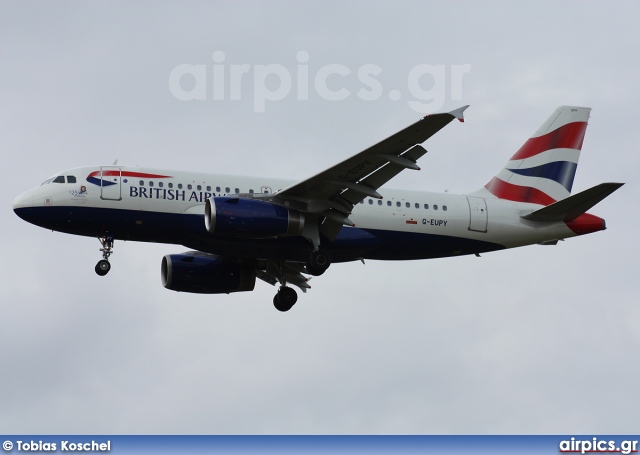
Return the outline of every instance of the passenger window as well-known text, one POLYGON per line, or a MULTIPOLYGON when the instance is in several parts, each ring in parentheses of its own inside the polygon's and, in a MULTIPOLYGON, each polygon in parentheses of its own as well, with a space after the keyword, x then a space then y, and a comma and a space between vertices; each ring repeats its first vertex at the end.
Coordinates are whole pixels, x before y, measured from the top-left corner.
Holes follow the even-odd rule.
POLYGON ((438 205, 435 205, 434 203, 433 208, 434 210, 438 210, 438 205))
POLYGON ((197 185, 197 190, 200 191, 201 191, 202 187, 201 185, 197 185))
POLYGON ((168 183, 168 187, 171 188, 173 188, 173 183, 168 183))
POLYGON ((424 204, 424 209, 428 209, 427 210, 429 209, 429 205, 428 204, 424 204))
POLYGON ((235 193, 238 194, 240 193, 240 190, 237 188, 235 188, 235 193))
POLYGON ((408 201, 406 204, 407 209, 408 208, 410 208, 410 204, 408 201))
POLYGON ((373 200, 371 199, 369 199, 369 204, 372 205, 373 204, 373 200))
POLYGON ((418 209, 419 209, 420 206, 419 203, 415 203, 415 208, 418 209))
POLYGON ((162 188, 163 186, 163 182, 159 182, 158 185, 158 186, 162 188))
POLYGON ((192 185, 190 184, 188 184, 187 187, 188 190, 192 190, 192 185))
POLYGON ((254 194, 254 190, 252 189, 250 189, 249 192, 250 194, 254 194))
POLYGON ((391 201, 387 201, 387 205, 390 206, 392 205, 392 202, 391 201))
POLYGON ((76 183, 76 177, 74 176, 67 176, 67 183, 76 183))
POLYGON ((183 187, 183 186, 180 182, 178 185, 178 189, 182 189, 183 187))
POLYGON ((216 192, 220 193, 221 191, 221 189, 218 185, 216 188, 216 192))
POLYGON ((379 206, 383 205, 383 201, 382 200, 378 200, 378 205, 381 205, 379 206))
POLYGON ((207 192, 211 192, 211 186, 207 186, 206 189, 207 192))
POLYGON ((362 200, 358 203, 360 204, 364 204, 364 200, 362 200))
POLYGON ((140 180, 139 184, 140 186, 144 186, 144 181, 142 180, 140 180))
POLYGON ((154 182, 152 181, 150 181, 149 184, 150 187, 153 187, 154 186, 154 182))
POLYGON ((401 207, 401 202, 399 201, 396 202, 397 207, 401 207))
POLYGON ((54 180, 53 178, 53 183, 65 183, 65 179, 64 176, 57 176, 54 180))
POLYGON ((447 211, 447 206, 443 205, 442 208, 443 211, 447 211))
POLYGON ((225 188, 225 193, 228 194, 230 193, 230 188, 228 187, 225 188))

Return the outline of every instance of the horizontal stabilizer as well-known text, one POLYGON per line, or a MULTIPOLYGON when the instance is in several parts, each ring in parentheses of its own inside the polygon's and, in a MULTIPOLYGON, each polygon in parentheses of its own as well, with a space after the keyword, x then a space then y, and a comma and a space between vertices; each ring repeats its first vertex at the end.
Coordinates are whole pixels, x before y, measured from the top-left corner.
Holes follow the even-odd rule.
POLYGON ((591 208, 625 184, 621 183, 603 183, 596 186, 561 200, 522 217, 527 220, 544 222, 567 221, 571 221, 575 219, 586 212, 591 208))

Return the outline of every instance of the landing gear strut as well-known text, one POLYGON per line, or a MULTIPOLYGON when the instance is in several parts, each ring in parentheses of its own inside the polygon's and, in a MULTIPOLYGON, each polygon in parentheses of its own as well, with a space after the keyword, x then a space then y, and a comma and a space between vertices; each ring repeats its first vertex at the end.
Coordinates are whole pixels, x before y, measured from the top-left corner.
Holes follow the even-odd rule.
POLYGON ((282 286, 278 292, 274 297, 273 302, 276 309, 283 312, 290 310, 297 301, 297 294, 295 290, 287 286, 282 286))
POLYGON ((99 276, 103 276, 107 274, 110 270, 111 266, 109 262, 109 257, 113 252, 114 242, 114 238, 108 235, 98 238, 102 245, 102 247, 100 250, 103 254, 103 259, 98 262, 95 267, 95 271, 99 276))

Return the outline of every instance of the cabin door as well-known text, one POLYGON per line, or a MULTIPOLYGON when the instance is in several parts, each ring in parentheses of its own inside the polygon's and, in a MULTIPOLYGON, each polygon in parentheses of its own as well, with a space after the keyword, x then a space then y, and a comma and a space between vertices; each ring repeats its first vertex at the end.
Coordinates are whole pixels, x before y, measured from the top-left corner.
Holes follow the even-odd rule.
POLYGON ((113 166, 105 166, 100 168, 101 172, 100 174, 101 188, 101 199, 106 200, 122 200, 121 187, 121 168, 113 166))

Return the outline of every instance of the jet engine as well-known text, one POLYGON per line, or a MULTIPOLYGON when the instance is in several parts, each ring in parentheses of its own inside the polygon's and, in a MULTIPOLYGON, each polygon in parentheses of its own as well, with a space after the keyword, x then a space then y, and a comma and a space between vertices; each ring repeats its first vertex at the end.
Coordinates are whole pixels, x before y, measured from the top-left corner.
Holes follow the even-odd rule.
POLYGON ((174 291, 207 294, 216 294, 248 291, 252 291, 255 285, 256 275, 253 268, 230 262, 225 261, 214 255, 195 253, 186 253, 182 254, 167 255, 162 259, 161 272, 162 285, 166 288, 174 291))
POLYGON ((213 197, 206 200, 205 211, 205 224, 207 231, 211 233, 254 238, 264 238, 301 235, 304 228, 304 214, 282 206, 259 200, 235 197, 213 197))

